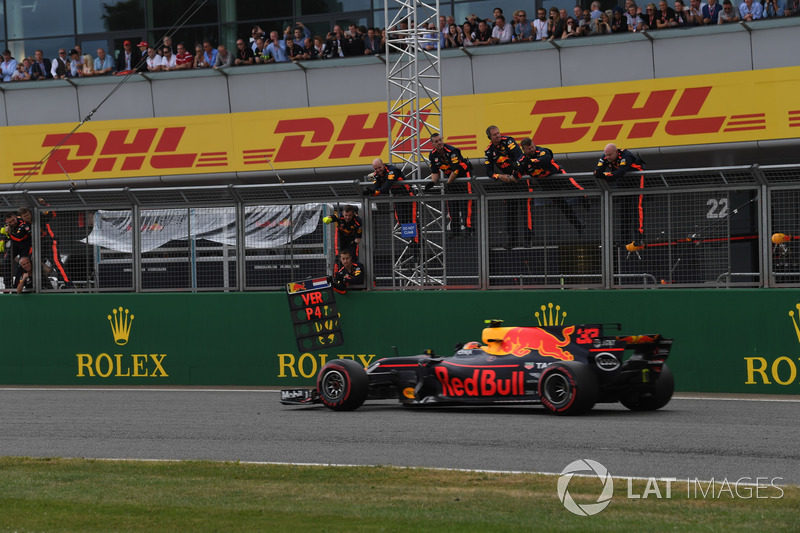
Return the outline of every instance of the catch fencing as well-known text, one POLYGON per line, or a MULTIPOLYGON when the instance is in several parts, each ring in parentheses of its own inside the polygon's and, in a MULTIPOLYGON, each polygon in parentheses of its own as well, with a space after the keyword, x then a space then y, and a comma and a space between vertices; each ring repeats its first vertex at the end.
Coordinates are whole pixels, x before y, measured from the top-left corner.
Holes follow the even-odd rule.
POLYGON ((463 181, 462 194, 445 194, 438 185, 425 192, 425 182, 407 181, 414 195, 363 197, 366 180, 330 182, 139 189, 104 189, 0 192, 4 212, 16 212, 22 205, 32 210, 31 244, 8 244, 0 268, 4 290, 14 290, 12 279, 19 269, 14 257, 32 246, 34 292, 110 292, 283 290, 285 283, 332 274, 338 242, 336 224, 325 224, 322 219, 350 204, 357 207, 365 233, 357 252, 366 272, 366 290, 443 289, 746 287, 800 287, 800 166, 761 166, 733 167, 646 171, 627 182, 614 187, 586 173, 537 178, 511 185, 480 177, 463 181))

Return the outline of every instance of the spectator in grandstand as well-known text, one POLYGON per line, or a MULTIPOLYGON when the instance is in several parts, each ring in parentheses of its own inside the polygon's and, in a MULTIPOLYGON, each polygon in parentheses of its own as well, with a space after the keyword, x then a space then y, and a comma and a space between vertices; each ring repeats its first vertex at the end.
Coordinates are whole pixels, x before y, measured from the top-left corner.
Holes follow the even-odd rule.
POLYGON ((601 3, 596 0, 591 3, 590 10, 592 20, 599 19, 603 11, 601 11, 601 3))
POLYGON ((183 42, 177 43, 176 65, 176 69, 180 70, 184 70, 193 68, 194 57, 186 48, 183 42))
POLYGON ((341 249, 339 256, 340 264, 335 264, 332 279, 332 286, 333 290, 340 294, 346 294, 348 289, 352 290, 364 287, 364 269, 362 265, 353 259, 349 250, 341 249))
MULTIPOLYGON (((701 2, 701 0, 689 0, 688 9, 691 13, 693 18, 689 21, 693 25, 698 25, 702 24, 702 9, 706 6, 706 2, 701 2)), ((688 13, 687 16, 688 19, 688 13)))
POLYGON ((717 0, 709 0, 707 4, 703 7, 702 12, 702 24, 706 25, 713 24, 718 24, 718 18, 721 7, 717 0))
POLYGON ((460 32, 458 28, 455 24, 451 24, 445 37, 445 48, 459 48, 463 45, 460 32))
POLYGON ((644 24, 641 16, 637 12, 637 7, 635 3, 627 8, 628 12, 626 13, 626 17, 628 25, 629 32, 638 32, 642 31, 644 24))
POLYGON ((114 63, 112 59, 102 47, 97 50, 97 58, 94 59, 94 76, 110 74, 114 71, 114 63))
POLYGON ((320 35, 316 35, 313 39, 313 45, 317 53, 319 59, 324 58, 325 46, 325 41, 320 35))
POLYGON ((15 288, 17 294, 33 292, 33 272, 31 259, 28 257, 21 257, 19 263, 19 269, 13 280, 15 288))
MULTIPOLYGON (((141 55, 138 49, 133 47, 131 41, 127 40, 123 42, 123 49, 119 54, 117 58, 117 73, 126 73, 136 69, 141 59, 141 55)), ((59 57, 61 57, 61 50, 59 50, 59 57)), ((52 77, 56 77, 55 72, 52 77)), ((55 65, 56 60, 54 60, 55 65)))
POLYGON ((611 23, 610 19, 604 11, 599 18, 592 20, 594 26, 592 30, 591 35, 606 35, 611 33, 611 23))
POLYGON ((517 13, 517 19, 514 28, 514 39, 518 42, 527 42, 533 40, 533 36, 531 24, 527 18, 526 10, 519 10, 517 13))
MULTIPOLYGON (((303 41, 304 43, 304 39, 308 38, 312 38, 312 34, 310 30, 306 27, 304 25, 301 21, 296 21, 294 30, 300 29, 302 31, 303 41)), ((302 46, 302 42, 298 43, 302 46)), ((295 31, 295 36, 297 35, 295 31)))
POLYGON ((372 27, 367 29, 367 35, 364 40, 365 48, 365 55, 369 55, 382 54, 383 50, 380 33, 379 31, 372 27))
POLYGON ((81 56, 78 50, 72 49, 69 53, 70 60, 69 63, 69 70, 68 77, 76 78, 81 76, 83 61, 81 56))
POLYGON ((162 70, 167 71, 171 71, 179 69, 177 61, 177 57, 172 53, 172 48, 168 46, 164 46, 162 49, 161 61, 162 65, 162 70))
POLYGON ((319 54, 313 43, 311 38, 306 38, 304 43, 303 52, 303 58, 307 60, 312 60, 319 59, 319 54))
POLYGON ((266 49, 264 40, 258 37, 254 50, 254 60, 255 64, 263 64, 269 62, 269 56, 266 52, 266 49))
POLYGON ((579 36, 577 25, 573 17, 567 17, 566 21, 564 34, 562 35, 562 39, 577 37, 579 36))
POLYGON ((197 69, 200 68, 210 68, 205 62, 205 58, 203 46, 202 44, 195 44, 195 53, 193 61, 193 68, 197 69))
POLYGON ((304 51, 302 47, 295 44, 292 38, 290 37, 285 40, 285 49, 290 61, 296 61, 305 59, 304 55, 304 51))
POLYGON ((792 0, 786 10, 786 16, 800 16, 800 0, 792 0))
POLYGON ((209 68, 213 67, 217 62, 217 58, 219 53, 218 49, 213 46, 210 41, 203 41, 203 57, 205 62, 209 68))
POLYGON ((329 33, 325 46, 325 58, 333 58, 344 57, 344 46, 345 36, 340 25, 334 25, 333 32, 329 33))
POLYGON ((345 250, 349 251, 353 259, 357 261, 358 259, 359 246, 363 236, 363 224, 361 219, 358 215, 355 207, 351 205, 345 205, 340 214, 335 213, 330 216, 322 218, 325 224, 337 223, 336 241, 338 253, 345 250))
MULTIPOLYGON (((431 137, 431 142, 433 149, 429 154, 429 162, 431 173, 431 181, 424 187, 427 193, 444 175, 444 192, 448 194, 472 194, 471 183, 466 179, 472 177, 472 166, 470 160, 464 157, 459 149, 445 143, 440 133, 434 133, 431 137), (457 181, 457 178, 465 178, 457 181)), ((471 200, 458 199, 460 200, 448 200, 447 207, 450 218, 450 234, 457 237, 461 231, 462 223, 466 232, 471 232, 473 228, 471 212, 471 200)))
MULTIPOLYGON (((343 44, 345 56, 361 56, 365 55, 365 46, 363 37, 359 32, 357 26, 354 24, 350 24, 348 34, 347 34, 343 44)), ((439 35, 437 31, 436 34, 437 43, 438 43, 439 35)), ((436 29, 434 25, 434 30, 436 29)))
POLYGON ((90 54, 86 54, 82 56, 82 62, 79 75, 82 77, 90 77, 95 75, 94 67, 94 63, 92 58, 90 54))
POLYGON ((544 8, 539 8, 537 11, 537 17, 531 24, 532 28, 533 40, 538 41, 544 41, 548 39, 548 26, 547 13, 544 8))
POLYGON ((3 60, 0 64, 0 76, 2 76, 2 81, 6 82, 11 81, 12 77, 17 70, 17 66, 18 62, 11 55, 10 50, 6 49, 3 53, 3 60))
POLYGON ((270 58, 267 62, 286 62, 290 61, 288 54, 285 47, 285 39, 282 41, 278 39, 279 35, 277 31, 272 31, 270 34, 270 41, 266 47, 266 51, 270 58))
MULTIPOLYGON (((375 196, 391 194, 393 196, 405 197, 414 196, 410 187, 403 182, 404 180, 402 172, 396 166, 384 164, 381 159, 377 158, 372 163, 373 172, 368 176, 373 179, 373 186, 364 190, 364 196, 375 196)), ((398 223, 416 223, 417 219, 416 210, 416 204, 408 202, 396 202, 394 205, 395 217, 398 223)), ((418 236, 413 240, 418 243, 418 236)))
POLYGON ((616 6, 613 10, 613 17, 611 23, 611 29, 612 33, 625 33, 629 31, 627 18, 624 13, 622 7, 616 6))
POLYGON ((251 30, 250 44, 255 54, 256 42, 259 38, 266 42, 266 34, 260 27, 256 25, 251 30))
POLYGON ((428 26, 428 33, 423 34, 424 43, 423 48, 426 50, 435 50, 439 46, 440 42, 439 38, 441 34, 438 31, 434 23, 430 23, 428 26))
POLYGON ((52 78, 51 69, 51 61, 43 56, 43 50, 37 49, 34 55, 34 61, 32 67, 31 79, 34 80, 48 79, 52 78))
POLYGON ((668 6, 667 0, 660 0, 659 5, 659 11, 656 15, 656 25, 658 29, 663 29, 677 26, 675 11, 668 6))
POLYGON ((148 72, 157 72, 163 70, 162 60, 162 56, 156 52, 156 50, 149 46, 146 51, 147 56, 146 63, 148 72))
POLYGON ((676 27, 681 28, 691 26, 687 19, 687 12, 688 12, 685 8, 684 0, 674 0, 674 9, 675 15, 676 27))
POLYGON ((513 29, 511 25, 506 23, 505 17, 501 14, 496 18, 494 27, 492 33, 491 42, 495 44, 506 44, 512 42, 513 34, 513 29))
POLYGON ((474 41, 475 45, 480 46, 493 44, 491 40, 492 36, 492 32, 488 25, 485 21, 480 21, 478 24, 478 29, 475 33, 475 37, 474 41))
MULTIPOLYGON (((162 51, 164 47, 165 47, 169 48, 172 54, 174 55, 176 51, 174 44, 170 35, 165 35, 162 39, 162 43, 161 47, 162 51)), ((163 57, 163 52, 162 55, 163 57)))
POLYGON ((573 18, 574 18, 576 22, 578 22, 583 18, 583 14, 584 10, 583 9, 580 5, 576 5, 573 9, 573 18))
POLYGON ((252 48, 246 44, 243 38, 238 38, 236 44, 237 49, 234 61, 234 65, 237 66, 251 65, 255 63, 255 57, 252 48))
MULTIPOLYGON (((612 187, 635 188, 643 189, 644 185, 644 176, 638 173, 644 169, 644 161, 626 149, 618 149, 615 144, 611 143, 605 147, 603 156, 599 160, 594 172, 595 178, 607 181, 612 187)), ((620 243, 636 248, 644 245, 644 230, 643 221, 644 217, 643 202, 643 195, 621 196, 619 212, 620 220, 620 243)))
POLYGON ((475 45, 475 37, 472 26, 470 22, 465 22, 462 26, 461 38, 462 46, 466 47, 470 47, 475 45))
POLYGON ((718 19, 718 24, 732 23, 739 22, 740 20, 738 12, 733 6, 731 0, 723 0, 722 10, 719 12, 718 19))
POLYGON ((217 49, 217 57, 214 64, 212 68, 216 69, 228 67, 232 66, 234 58, 233 54, 223 45, 219 45, 217 49))
MULTIPOLYGON (((488 176, 506 185, 510 191, 522 193, 530 191, 527 180, 520 182, 520 164, 524 156, 519 146, 513 138, 502 135, 498 127, 493 125, 487 128, 486 133, 490 141, 489 145, 485 150, 484 170, 488 176)), ((532 222, 530 214, 530 201, 527 202, 527 212, 525 229, 521 230, 519 226, 519 219, 522 209, 526 202, 524 199, 510 198, 505 201, 507 246, 514 248, 527 245, 532 236, 532 222)))
POLYGON ((658 18, 658 13, 657 15, 655 4, 650 3, 646 5, 645 13, 640 17, 642 18, 643 26, 644 31, 654 30, 658 28, 657 24, 658 18))
POLYGON ((786 9, 784 0, 764 0, 763 9, 763 18, 767 18, 784 17, 786 9))
POLYGON ((565 29, 565 20, 561 19, 560 10, 555 7, 551 7, 549 12, 548 29, 548 40, 550 41, 563 38, 563 36, 565 29))
POLYGON ((743 0, 738 6, 740 19, 744 22, 761 19, 763 12, 763 6, 759 2, 752 0, 743 0))
MULTIPOLYGON (((548 148, 536 146, 531 138, 525 137, 520 142, 524 157, 520 163, 520 174, 534 178, 533 183, 543 190, 557 190, 552 181, 542 179, 555 174, 566 174, 565 170, 555 162, 553 152, 548 148)), ((578 199, 566 199, 562 197, 555 197, 551 200, 578 233, 582 233, 586 224, 576 216, 570 201, 578 199)), ((582 190, 582 187, 571 177, 570 181, 575 188, 582 190)))
POLYGON ((22 63, 17 63, 17 68, 11 77, 11 81, 29 81, 31 78, 27 68, 26 67, 26 63, 29 64, 28 58, 24 58, 22 63))

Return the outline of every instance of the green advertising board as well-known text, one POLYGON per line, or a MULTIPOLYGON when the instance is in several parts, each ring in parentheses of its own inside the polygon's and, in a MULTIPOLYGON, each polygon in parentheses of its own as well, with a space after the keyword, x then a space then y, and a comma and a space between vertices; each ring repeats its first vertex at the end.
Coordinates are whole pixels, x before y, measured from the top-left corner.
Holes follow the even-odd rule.
POLYGON ((561 323, 621 323, 624 334, 658 333, 676 339, 669 362, 674 372, 678 391, 800 394, 800 290, 675 290, 563 291, 442 291, 356 292, 336 297, 344 345, 319 350, 299 351, 286 293, 112 294, 56 294, 2 295, 0 305, 15 327, 6 330, 0 361, 0 385, 129 385, 282 386, 311 385, 323 364, 334 358, 350 358, 365 365, 384 356, 417 354, 431 347, 437 354, 450 355, 456 343, 480 339, 485 319, 498 318, 510 326, 561 323))

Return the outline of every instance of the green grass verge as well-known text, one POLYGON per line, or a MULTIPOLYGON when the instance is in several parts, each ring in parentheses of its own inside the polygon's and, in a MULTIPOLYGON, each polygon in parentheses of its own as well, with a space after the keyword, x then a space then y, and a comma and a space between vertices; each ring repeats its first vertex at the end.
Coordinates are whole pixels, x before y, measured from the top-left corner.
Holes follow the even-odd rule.
MULTIPOLYGON (((245 464, 197 461, 171 462, 108 461, 67 459, 0 458, 0 531, 226 531, 415 531, 456 532, 551 531, 800 531, 800 487, 761 490, 762 499, 731 497, 727 491, 713 498, 705 485, 706 497, 687 489, 687 483, 672 482, 671 499, 665 499, 665 485, 660 486, 661 498, 629 499, 627 481, 617 479, 611 504, 596 516, 580 517, 567 511, 557 497, 557 477, 531 474, 504 474, 381 467, 325 467, 245 464)), ((600 493, 600 482, 593 478, 573 478, 569 485, 570 494, 577 503, 594 503, 600 493)), ((643 495, 647 487, 645 481, 633 481, 633 493, 643 495)))

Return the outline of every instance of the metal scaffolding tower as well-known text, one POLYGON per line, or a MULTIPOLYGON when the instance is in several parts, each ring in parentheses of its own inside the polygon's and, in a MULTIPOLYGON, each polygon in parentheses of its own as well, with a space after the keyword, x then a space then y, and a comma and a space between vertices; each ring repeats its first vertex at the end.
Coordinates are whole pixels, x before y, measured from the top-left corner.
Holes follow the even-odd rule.
MULTIPOLYGON (((399 166, 407 179, 420 180, 426 177, 422 175, 425 149, 430 149, 429 138, 432 133, 442 131, 440 50, 441 35, 439 27, 439 2, 428 3, 418 0, 387 0, 385 5, 387 102, 388 118, 389 163, 399 166), (428 29, 431 23, 435 29, 428 29)), ((413 238, 403 237, 400 225, 395 223, 393 230, 394 245, 403 247, 394 264, 395 275, 406 281, 408 285, 418 285, 440 276, 444 269, 444 256, 441 244, 446 224, 442 210, 421 202, 417 225, 418 244, 413 238)))

